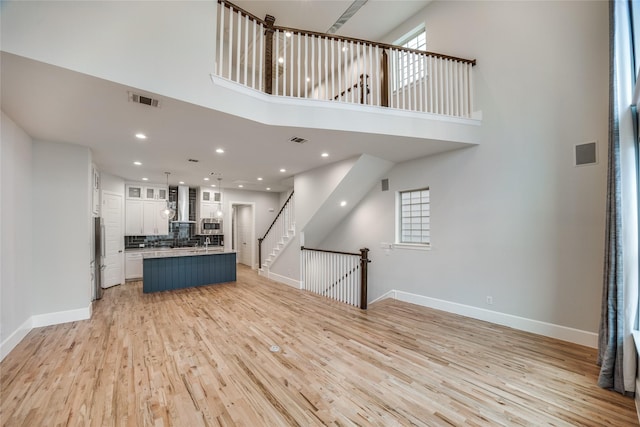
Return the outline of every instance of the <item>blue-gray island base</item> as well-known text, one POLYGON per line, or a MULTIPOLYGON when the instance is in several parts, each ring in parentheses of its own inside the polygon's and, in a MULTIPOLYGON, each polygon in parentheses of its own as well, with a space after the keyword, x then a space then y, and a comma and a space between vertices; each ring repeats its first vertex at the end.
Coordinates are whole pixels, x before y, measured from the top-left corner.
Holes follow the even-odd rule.
POLYGON ((228 282, 236 281, 236 252, 215 252, 213 253, 201 253, 183 256, 151 257, 143 259, 143 292, 148 293, 228 282))

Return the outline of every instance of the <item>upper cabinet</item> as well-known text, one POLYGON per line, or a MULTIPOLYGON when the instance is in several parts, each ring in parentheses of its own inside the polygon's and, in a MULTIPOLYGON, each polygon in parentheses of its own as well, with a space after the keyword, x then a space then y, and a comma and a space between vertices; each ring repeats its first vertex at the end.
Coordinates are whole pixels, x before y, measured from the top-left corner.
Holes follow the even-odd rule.
POLYGON ((169 223, 168 219, 162 217, 161 212, 166 205, 168 197, 168 186, 159 184, 152 184, 144 185, 132 183, 125 184, 126 201, 125 206, 125 235, 165 235, 169 234, 169 223))
POLYGON ((131 184, 127 184, 125 190, 127 199, 134 200, 168 200, 168 189, 166 185, 154 185, 156 184, 149 185, 131 184))
POLYGON ((206 188, 200 187, 199 191, 200 193, 200 202, 203 203, 219 203, 221 200, 221 193, 206 188))
POLYGON ((135 185, 127 184, 125 188, 125 193, 127 199, 140 200, 144 199, 143 198, 143 191, 144 187, 139 185, 135 185))
POLYGON ((197 214, 198 220, 205 218, 216 218, 216 213, 222 208, 221 203, 221 193, 201 186, 198 190, 198 198, 199 202, 197 205, 197 214))

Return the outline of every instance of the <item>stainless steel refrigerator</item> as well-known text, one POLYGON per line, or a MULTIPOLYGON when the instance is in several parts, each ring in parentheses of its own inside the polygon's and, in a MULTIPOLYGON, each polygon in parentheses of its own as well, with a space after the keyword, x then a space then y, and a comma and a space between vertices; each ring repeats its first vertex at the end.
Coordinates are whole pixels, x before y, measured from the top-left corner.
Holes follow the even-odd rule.
POLYGON ((94 289, 93 294, 94 300, 101 299, 103 292, 102 284, 103 280, 104 262, 104 256, 105 252, 104 243, 104 226, 102 218, 98 217, 94 217, 93 238, 93 244, 94 242, 92 265, 92 281, 94 289))

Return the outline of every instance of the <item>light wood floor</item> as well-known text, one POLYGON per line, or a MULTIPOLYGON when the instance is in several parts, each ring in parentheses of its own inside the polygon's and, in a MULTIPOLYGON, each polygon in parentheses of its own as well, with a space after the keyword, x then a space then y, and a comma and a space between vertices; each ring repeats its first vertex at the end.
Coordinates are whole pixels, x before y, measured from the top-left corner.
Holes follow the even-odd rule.
POLYGON ((596 387, 595 350, 391 300, 374 304, 366 312, 260 278, 248 269, 239 268, 237 283, 146 295, 142 294, 140 281, 105 290, 104 298, 96 304, 92 320, 35 329, 1 362, 1 426, 250 426, 439 426, 443 425, 500 426, 572 426, 638 426, 633 400, 596 387), (281 346, 280 353, 269 352, 272 345, 281 346))

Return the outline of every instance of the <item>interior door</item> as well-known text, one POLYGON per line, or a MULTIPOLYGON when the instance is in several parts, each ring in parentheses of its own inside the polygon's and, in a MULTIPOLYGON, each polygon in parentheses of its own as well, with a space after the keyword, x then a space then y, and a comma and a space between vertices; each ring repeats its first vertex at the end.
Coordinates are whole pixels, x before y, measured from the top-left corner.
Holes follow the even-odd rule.
POLYGON ((104 225, 104 231, 103 235, 104 243, 104 258, 103 263, 105 266, 103 273, 102 287, 105 288, 124 283, 124 257, 123 210, 123 200, 122 196, 114 193, 103 192, 102 203, 102 214, 104 225))
POLYGON ((238 262, 253 268, 252 261, 252 252, 253 248, 252 233, 253 209, 252 205, 237 205, 237 250, 238 262))

